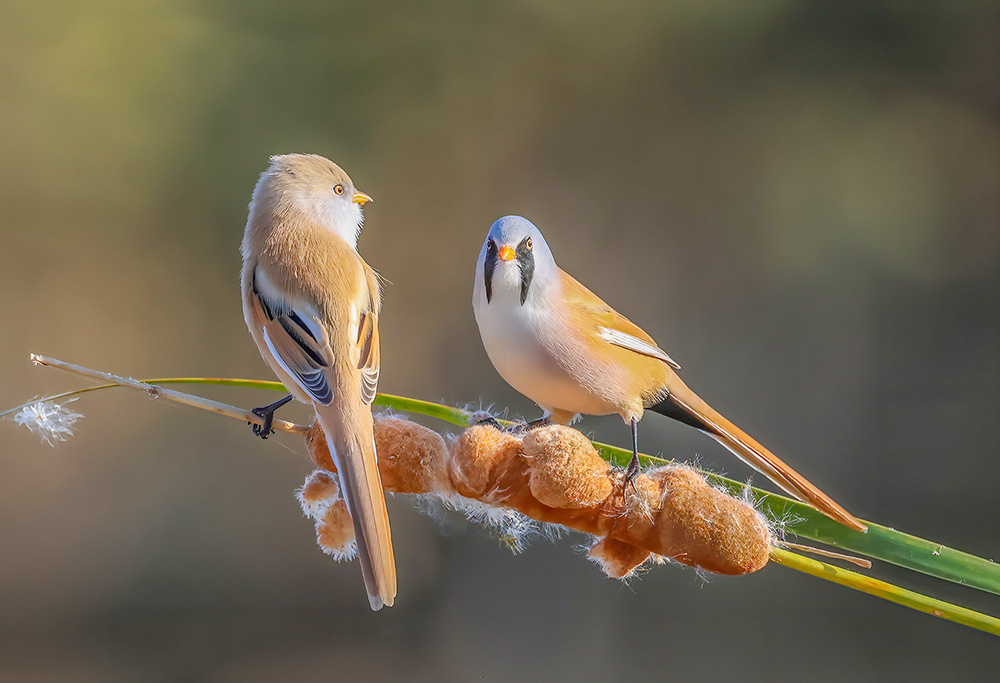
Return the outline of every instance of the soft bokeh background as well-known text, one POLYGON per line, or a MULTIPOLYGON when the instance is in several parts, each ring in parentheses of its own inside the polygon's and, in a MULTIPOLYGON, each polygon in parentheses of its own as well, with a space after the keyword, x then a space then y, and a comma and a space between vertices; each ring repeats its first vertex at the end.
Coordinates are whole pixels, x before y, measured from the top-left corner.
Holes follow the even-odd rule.
MULTIPOLYGON (((336 159, 373 198, 359 249, 389 280, 382 324, 382 390, 451 403, 492 402, 532 418, 536 410, 498 379, 481 347, 470 304, 474 261, 489 224, 503 213, 522 213, 542 227, 561 264, 650 332, 683 365, 686 382, 853 511, 865 517, 991 558, 997 556, 1000 464, 1000 155, 998 17, 994 3, 699 2, 334 3, 167 0, 137 3, 41 1, 0 6, 0 409, 42 394, 84 385, 69 375, 29 367, 30 350, 133 376, 208 375, 270 377, 243 325, 238 294, 239 245, 250 191, 272 152, 313 151, 336 159)), ((390 501, 400 580, 397 607, 370 614, 356 565, 335 565, 317 550, 291 493, 308 471, 301 444, 285 436, 261 443, 241 424, 115 392, 86 396, 75 405, 87 415, 75 438, 53 450, 8 421, 0 425, 0 675, 6 680, 417 680, 621 680, 650 675, 681 680, 783 680, 974 679, 996 672, 997 640, 775 566, 746 578, 700 578, 688 570, 658 567, 627 587, 602 577, 569 542, 535 545, 518 558, 478 530, 454 523, 444 530, 400 499, 390 501)), ((640 432, 644 447, 745 478, 750 473, 713 442, 652 415, 640 432)), ((999 600, 878 565, 873 573, 997 614, 999 600)), ((600 438, 627 444, 627 431, 616 417, 584 422, 600 438)), ((274 397, 218 388, 213 395, 251 407, 274 397)))

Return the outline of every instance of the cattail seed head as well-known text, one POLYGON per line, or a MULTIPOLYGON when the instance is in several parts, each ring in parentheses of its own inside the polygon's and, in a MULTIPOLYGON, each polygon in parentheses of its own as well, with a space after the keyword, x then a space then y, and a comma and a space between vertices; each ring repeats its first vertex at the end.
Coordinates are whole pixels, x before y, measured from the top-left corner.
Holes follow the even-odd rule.
MULTIPOLYGON (((375 418, 375 430, 379 467, 384 487, 389 491, 432 496, 503 533, 514 530, 512 547, 519 548, 530 531, 546 525, 559 525, 597 537, 588 554, 612 578, 626 578, 651 557, 666 557, 694 567, 722 574, 743 574, 756 571, 768 562, 772 540, 765 518, 746 502, 712 488, 700 474, 685 466, 667 466, 637 476, 627 487, 622 473, 602 459, 590 441, 577 430, 559 425, 540 427, 520 436, 483 424, 468 428, 446 443, 435 431, 399 418, 375 418)), ((315 424, 306 437, 311 459, 327 471, 316 471, 298 493, 305 513, 317 520, 317 538, 324 551, 340 558, 353 541, 353 527, 335 480, 329 473, 335 471, 320 427, 315 424)))

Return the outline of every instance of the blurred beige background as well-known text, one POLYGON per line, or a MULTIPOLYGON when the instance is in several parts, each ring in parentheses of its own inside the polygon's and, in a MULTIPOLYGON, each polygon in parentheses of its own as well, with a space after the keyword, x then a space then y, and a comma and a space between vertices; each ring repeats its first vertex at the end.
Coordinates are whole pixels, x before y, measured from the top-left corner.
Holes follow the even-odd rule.
MULTIPOLYGON (((529 418, 537 410, 498 379, 481 347, 470 304, 475 258, 490 223, 505 213, 521 213, 542 228, 561 265, 650 332, 681 363, 690 386, 862 517, 996 558, 1000 448, 1000 155, 998 13, 994 3, 753 3, 456 3, 72 2, 53 0, 0 6, 0 410, 41 394, 84 386, 74 377, 29 366, 31 350, 131 376, 270 376, 243 327, 238 294, 238 248, 251 189, 271 153, 310 151, 333 157, 373 198, 359 250, 389 281, 382 323, 382 391, 459 404, 495 403, 529 418)), ((516 558, 487 534, 458 522, 442 527, 399 498, 390 502, 400 579, 397 607, 370 614, 356 565, 335 565, 319 552, 291 494, 309 470, 294 439, 255 440, 241 424, 111 391, 84 397, 74 406, 87 415, 76 437, 52 450, 6 420, 0 429, 0 673, 5 680, 417 680, 611 680, 653 675, 688 680, 932 680, 974 680, 996 669, 995 639, 775 567, 741 579, 700 578, 688 570, 658 567, 627 587, 604 578, 577 550, 583 539, 535 544, 516 558)), ((750 473, 709 439, 651 414, 640 432, 643 447, 745 478, 750 473)), ((998 615, 1000 600, 878 565, 874 574, 998 615)), ((600 438, 625 445, 629 434, 617 417, 582 424, 600 438)), ((250 407, 274 396, 216 388, 205 393, 250 407)))

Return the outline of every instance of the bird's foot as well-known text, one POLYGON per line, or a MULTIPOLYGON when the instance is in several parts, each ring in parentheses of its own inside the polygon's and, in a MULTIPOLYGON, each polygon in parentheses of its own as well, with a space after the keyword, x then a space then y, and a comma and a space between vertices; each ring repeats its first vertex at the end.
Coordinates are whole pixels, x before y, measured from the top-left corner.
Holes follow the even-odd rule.
POLYGON ((503 431, 503 427, 497 419, 491 415, 484 413, 473 413, 470 417, 469 422, 470 426, 486 425, 490 426, 498 431, 503 431))
POLYGON ((483 425, 488 425, 499 431, 517 436, 522 436, 526 433, 536 428, 550 424, 548 418, 544 417, 529 421, 523 421, 517 422, 503 426, 497 419, 490 415, 481 413, 475 413, 470 418, 470 423, 472 426, 483 425))
POLYGON ((258 424, 251 422, 247 423, 252 426, 254 435, 266 440, 269 436, 274 433, 273 426, 273 417, 274 411, 268 411, 263 407, 259 407, 251 410, 252 413, 263 419, 263 424, 258 424))
POLYGON ((276 410, 288 403, 292 398, 291 394, 280 400, 265 406, 255 408, 251 410, 253 414, 263 419, 263 424, 249 423, 252 427, 254 435, 262 439, 267 439, 274 431, 272 427, 273 425, 274 414, 276 410))
POLYGON ((496 429, 500 429, 500 424, 497 419, 484 410, 478 410, 470 415, 469 416, 469 427, 475 427, 476 425, 487 424, 496 429))
POLYGON ((520 421, 506 426, 503 431, 513 435, 522 436, 528 432, 540 427, 549 425, 551 421, 546 417, 542 417, 537 419, 529 421, 520 421))
POLYGON ((640 474, 641 468, 638 456, 634 454, 626 468, 625 475, 623 480, 622 497, 623 503, 625 499, 630 485, 634 493, 639 494, 635 482, 636 477, 640 474))
POLYGON ((537 428, 547 426, 551 424, 549 418, 544 416, 534 420, 524 423, 525 431, 529 431, 537 428))

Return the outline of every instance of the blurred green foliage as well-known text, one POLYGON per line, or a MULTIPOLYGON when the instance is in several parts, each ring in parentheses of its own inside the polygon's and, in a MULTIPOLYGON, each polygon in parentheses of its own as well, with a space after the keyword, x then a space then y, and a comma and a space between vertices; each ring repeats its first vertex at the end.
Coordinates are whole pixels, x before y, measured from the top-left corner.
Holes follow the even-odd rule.
MULTIPOLYGON (((454 403, 496 402, 532 417, 534 408, 501 382, 481 349, 470 305, 475 256, 491 221, 507 212, 525 214, 544 231, 560 264, 647 330, 683 365, 687 383, 854 512, 988 557, 994 545, 1000 414, 1000 45, 997 3, 679 2, 299 2, 41 0, 0 5, 0 407, 67 387, 26 363, 31 350, 130 375, 269 375, 243 327, 238 294, 239 244, 249 193, 269 154, 309 150, 332 157, 372 196, 360 251, 389 281, 382 325, 384 391, 454 403)), ((703 587, 683 572, 659 568, 625 591, 558 546, 513 558, 476 534, 446 537, 401 501, 390 502, 400 568, 400 605, 387 615, 367 615, 356 567, 332 567, 316 550, 290 495, 305 469, 279 447, 209 418, 102 397, 79 404, 88 417, 78 437, 53 452, 6 424, 0 445, 0 671, 13 679, 266 679, 355 672, 420 680, 611 678, 661 672, 664 643, 678 678, 788 678, 822 660, 831 679, 891 670, 900 678, 975 677, 995 668, 988 638, 773 571, 703 587)), ((647 449, 748 475, 711 443, 649 417, 641 434, 647 449)), ((616 418, 585 422, 604 441, 625 442, 628 434, 616 418)), ((942 596, 994 614, 996 605, 959 592, 942 596)), ((225 396, 252 406, 258 395, 225 396)))

